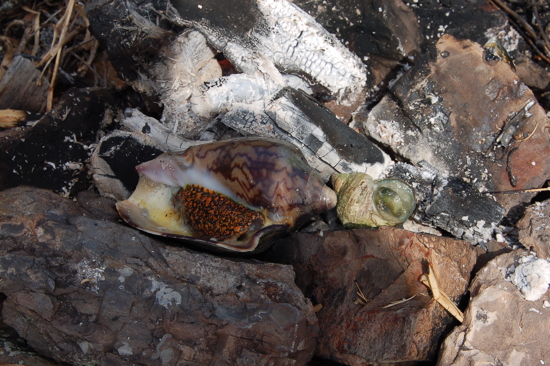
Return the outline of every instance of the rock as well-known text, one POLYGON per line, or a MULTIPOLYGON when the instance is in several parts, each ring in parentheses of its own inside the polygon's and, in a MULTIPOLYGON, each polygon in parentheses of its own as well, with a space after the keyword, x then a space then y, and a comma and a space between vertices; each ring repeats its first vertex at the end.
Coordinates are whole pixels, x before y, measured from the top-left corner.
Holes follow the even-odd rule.
MULTIPOLYGON (((507 63, 497 60, 486 61, 484 50, 480 45, 468 40, 458 40, 448 35, 443 35, 437 44, 420 57, 413 67, 398 80, 391 90, 363 121, 363 127, 367 134, 415 164, 425 161, 445 176, 458 177, 469 183, 482 192, 499 192, 540 187, 550 174, 550 139, 544 127, 547 123, 547 117, 529 88, 523 84, 507 63)), ((496 194, 497 201, 507 210, 530 199, 533 194, 496 194)))
POLYGON ((438 279, 439 286, 456 304, 467 289, 470 273, 475 263, 475 252, 467 242, 435 236, 414 233, 394 228, 382 227, 378 229, 368 229, 310 234, 294 234, 289 238, 275 244, 265 255, 269 259, 293 264, 297 275, 297 283, 311 301, 323 307, 317 313, 321 332, 315 355, 349 365, 382 364, 412 361, 428 361, 434 359, 439 338, 452 318, 431 296, 427 288, 419 282, 419 277, 426 272, 427 262, 431 265, 438 279), (369 301, 364 306, 353 303, 358 297, 356 283, 369 301), (411 300, 387 308, 383 306, 415 295, 411 300))
POLYGON ((388 173, 388 177, 401 179, 409 184, 414 190, 417 206, 412 218, 423 224, 443 229, 459 239, 463 239, 475 244, 483 243, 492 240, 495 229, 504 216, 506 210, 490 196, 479 192, 474 186, 457 177, 446 177, 423 161, 416 166, 405 163, 396 163, 388 173))
POLYGON ((524 246, 537 254, 539 258, 550 258, 550 223, 548 218, 550 217, 550 199, 542 202, 538 202, 528 207, 522 219, 518 222, 516 226, 519 230, 519 240, 524 246))
MULTIPOLYGON (((20 338, 16 331, 4 324, 2 317, 0 316, 0 365, 7 366, 13 365, 44 366, 63 366, 38 354, 29 347, 24 340, 20 338)), ((6 296, 0 294, 0 310, 1 308, 6 296)))
POLYGON ((455 329, 445 340, 442 346, 438 366, 514 365, 521 366, 546 364, 550 359, 550 349, 547 342, 550 337, 550 295, 547 291, 538 301, 526 301, 516 286, 505 279, 508 270, 513 266, 517 265, 519 260, 528 254, 524 250, 500 255, 477 274, 470 286, 470 303, 465 313, 464 323, 455 329))
POLYGON ((0 275, 0 291, 6 295, 3 311, 4 319, 35 349, 46 356, 75 365, 94 364, 103 365, 252 364, 303 365, 311 358, 316 342, 318 324, 312 307, 294 283, 294 274, 290 266, 221 258, 188 250, 173 243, 165 245, 125 226, 92 218, 89 213, 72 202, 48 191, 25 187, 0 192, 0 275))

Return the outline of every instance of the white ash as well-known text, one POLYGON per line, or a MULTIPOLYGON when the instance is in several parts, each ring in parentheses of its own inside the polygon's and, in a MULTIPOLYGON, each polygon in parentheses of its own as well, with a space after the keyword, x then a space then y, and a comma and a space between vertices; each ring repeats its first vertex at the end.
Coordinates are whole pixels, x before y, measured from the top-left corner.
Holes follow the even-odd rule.
POLYGON ((191 100, 193 96, 201 94, 200 88, 204 83, 222 76, 221 68, 215 57, 215 51, 209 47, 204 36, 196 31, 185 31, 167 48, 163 49, 164 54, 160 61, 154 67, 152 71, 156 85, 156 90, 160 95, 164 107, 162 121, 170 127, 173 133, 180 133, 185 136, 195 136, 201 132, 205 122, 211 119, 212 115, 211 111, 203 111, 193 108, 193 104, 184 103, 191 100))
POLYGON ((182 297, 180 293, 169 287, 165 283, 157 281, 150 277, 151 283, 151 290, 155 295, 156 300, 159 304, 169 310, 169 306, 176 306, 180 305, 182 301, 182 297))
POLYGON ((506 279, 516 285, 524 298, 529 301, 537 301, 546 293, 550 284, 550 262, 544 259, 537 258, 535 254, 530 254, 519 259, 517 266, 513 265, 507 271, 506 279))
POLYGON ((81 261, 73 265, 73 266, 76 271, 76 279, 81 286, 89 286, 91 291, 97 294, 99 289, 98 282, 105 280, 104 273, 106 266, 102 264, 100 264, 95 260, 89 261, 85 259, 81 261))
POLYGON ((507 52, 511 52, 518 49, 519 42, 522 37, 512 26, 503 29, 499 27, 497 28, 490 28, 485 32, 485 36, 489 39, 494 38, 498 39, 507 52))

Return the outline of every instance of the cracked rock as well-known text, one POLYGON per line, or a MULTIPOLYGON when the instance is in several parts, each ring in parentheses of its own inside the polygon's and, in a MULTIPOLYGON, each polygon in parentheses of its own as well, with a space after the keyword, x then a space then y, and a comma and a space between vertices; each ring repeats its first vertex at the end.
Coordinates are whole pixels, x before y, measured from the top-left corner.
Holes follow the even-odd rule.
POLYGON ((294 274, 290 266, 246 261, 235 261, 195 252, 177 246, 162 244, 134 230, 116 223, 94 219, 89 212, 79 207, 73 202, 45 190, 20 187, 0 192, 0 272, 1 276, 0 291, 7 296, 2 310, 5 321, 40 354, 74 365, 118 365, 237 364, 305 365, 312 356, 318 332, 318 324, 312 307, 294 283, 294 274))
POLYGON ((400 362, 429 361, 435 358, 437 343, 446 326, 452 322, 452 318, 431 296, 428 290, 419 280, 429 262, 436 274, 440 289, 446 292, 456 304, 462 296, 468 285, 470 274, 476 259, 475 251, 469 243, 448 238, 414 233, 390 227, 383 227, 376 229, 367 229, 316 233, 312 234, 299 233, 277 243, 264 254, 268 259, 293 264, 297 275, 297 283, 311 301, 322 308, 316 314, 319 320, 320 336, 315 355, 353 366, 369 364, 395 364, 400 362), (357 303, 357 284, 368 300, 364 306, 357 303), (412 298, 400 303, 405 298, 412 298))
POLYGON ((442 346, 438 366, 453 366, 510 365, 524 366, 533 365, 545 365, 550 359, 550 351, 547 340, 550 336, 550 295, 547 291, 542 297, 535 301, 528 301, 523 298, 519 289, 504 278, 511 267, 517 266, 520 260, 528 254, 524 251, 517 251, 501 255, 488 263, 476 276, 470 286, 470 302, 465 314, 464 323, 447 336, 442 346))

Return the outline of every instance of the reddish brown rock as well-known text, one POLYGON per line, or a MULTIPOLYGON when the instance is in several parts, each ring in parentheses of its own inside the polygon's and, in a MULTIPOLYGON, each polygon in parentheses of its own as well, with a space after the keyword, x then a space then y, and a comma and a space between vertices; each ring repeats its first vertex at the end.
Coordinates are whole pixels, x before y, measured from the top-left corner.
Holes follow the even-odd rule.
POLYGON ((455 329, 443 342, 438 366, 512 365, 519 366, 546 365, 550 360, 550 349, 547 344, 550 337, 550 296, 548 292, 536 301, 528 301, 523 298, 521 293, 513 283, 507 281, 504 277, 518 265, 518 260, 526 255, 524 250, 501 255, 493 260, 476 275, 470 287, 470 302, 465 314, 464 323, 455 329))
MULTIPOLYGON (((482 191, 496 192, 540 187, 550 174, 550 137, 547 132, 547 118, 532 92, 518 77, 509 65, 503 61, 488 58, 483 48, 478 44, 468 40, 459 40, 445 34, 430 51, 420 57, 417 63, 396 83, 391 92, 392 96, 386 96, 372 111, 363 124, 366 133, 415 164, 426 161, 444 175, 460 177, 482 191)), ((497 201, 507 209, 529 200, 532 195, 498 194, 497 201)))
POLYGON ((426 272, 427 264, 431 264, 438 279, 440 288, 457 303, 467 288, 470 273, 475 263, 475 253, 470 244, 448 238, 418 234, 399 229, 383 227, 378 229, 326 232, 322 234, 294 234, 288 239, 274 245, 266 255, 284 262, 293 264, 297 274, 297 283, 314 304, 322 304, 322 309, 317 312, 321 333, 316 351, 316 355, 350 365, 358 365, 432 360, 435 356, 438 340, 444 329, 453 319, 439 304, 434 302, 427 288, 419 282, 419 277, 426 272), (359 285, 369 302, 364 306, 353 303, 357 298, 355 282, 359 285), (384 306, 415 295, 411 300, 391 307, 384 306))
POLYGON ((550 199, 543 202, 538 202, 528 207, 522 219, 518 222, 516 226, 519 230, 519 240, 525 247, 537 253, 539 258, 550 258, 550 199))
POLYGON ((316 342, 318 327, 313 308, 294 283, 294 274, 290 266, 246 261, 234 261, 191 251, 174 244, 167 246, 132 229, 115 223, 91 218, 89 213, 70 201, 48 191, 23 187, 0 192, 0 291, 7 296, 2 312, 6 323, 12 327, 37 351, 56 360, 76 365, 200 365, 217 364, 232 365, 247 364, 304 365, 311 358, 316 342))

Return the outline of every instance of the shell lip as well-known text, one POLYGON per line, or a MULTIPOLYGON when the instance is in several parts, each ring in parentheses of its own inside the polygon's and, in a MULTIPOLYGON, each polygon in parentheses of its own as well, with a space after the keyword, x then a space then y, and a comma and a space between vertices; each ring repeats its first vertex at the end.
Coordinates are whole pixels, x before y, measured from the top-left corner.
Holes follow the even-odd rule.
POLYGON ((141 215, 142 209, 133 203, 126 201, 121 201, 116 204, 117 211, 122 219, 129 225, 135 228, 150 234, 186 241, 195 244, 203 244, 214 249, 223 251, 244 253, 251 252, 257 253, 266 250, 271 243, 273 238, 269 238, 269 242, 262 240, 270 236, 287 233, 291 228, 287 225, 271 225, 257 231, 244 241, 236 243, 224 242, 185 235, 159 230, 153 228, 154 224, 141 215))

